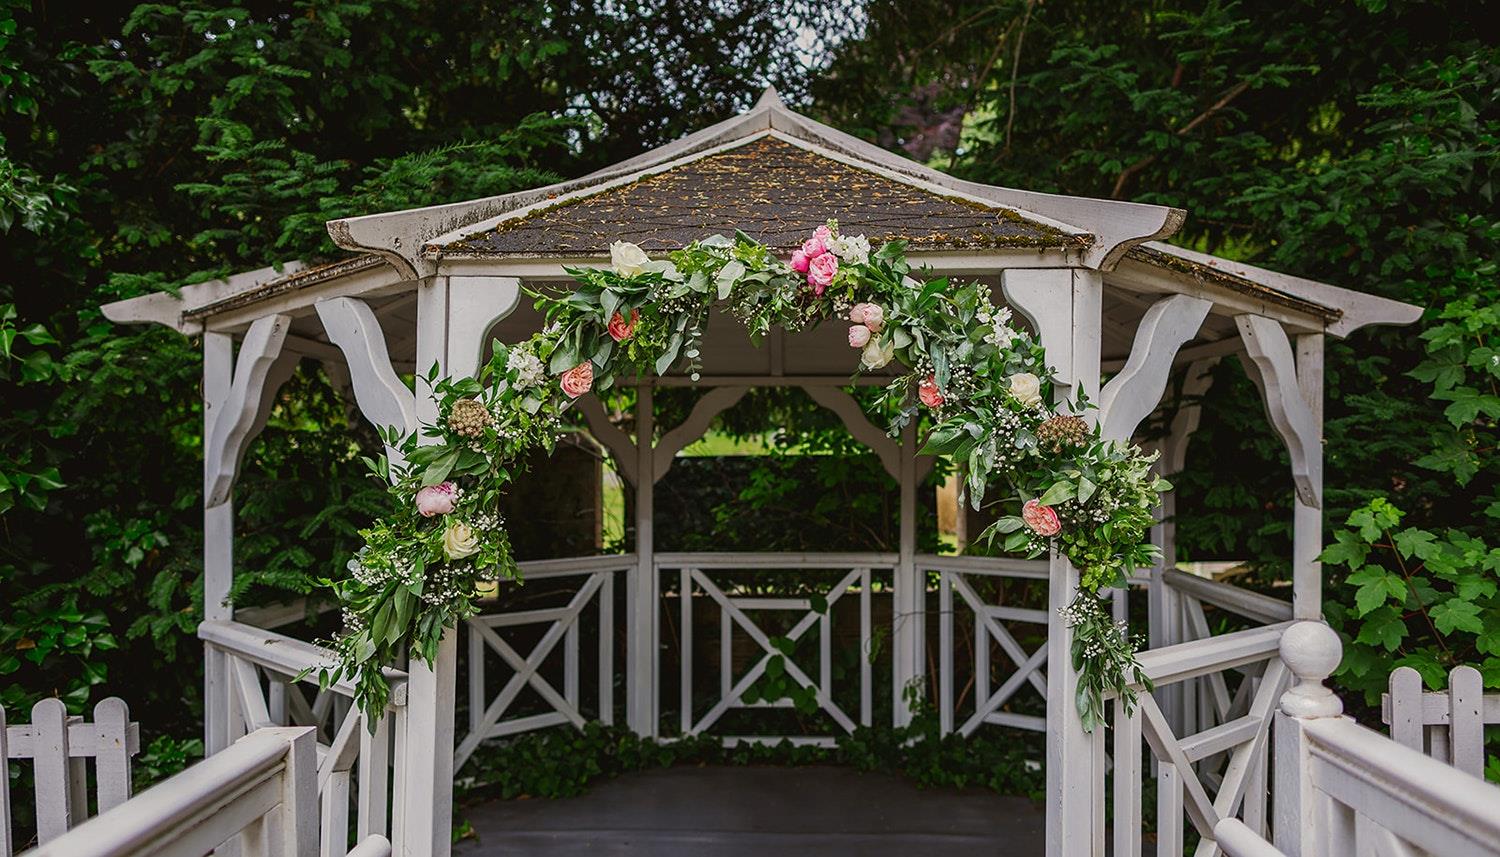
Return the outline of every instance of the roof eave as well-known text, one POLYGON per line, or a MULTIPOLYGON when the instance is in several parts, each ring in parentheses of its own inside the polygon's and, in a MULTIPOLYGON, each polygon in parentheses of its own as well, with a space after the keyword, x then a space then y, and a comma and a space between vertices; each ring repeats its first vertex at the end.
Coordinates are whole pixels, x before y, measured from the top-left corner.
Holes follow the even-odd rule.
POLYGON ((157 292, 114 302, 100 306, 105 318, 118 324, 162 324, 186 335, 195 334, 201 330, 201 323, 189 316, 197 308, 252 292, 268 284, 294 276, 307 267, 301 260, 292 260, 275 265, 184 286, 177 293, 157 292))
POLYGON ((1422 307, 1337 286, 1270 270, 1159 242, 1152 242, 1143 246, 1144 250, 1157 252, 1211 272, 1234 278, 1329 309, 1333 316, 1325 327, 1325 333, 1342 338, 1363 327, 1378 325, 1405 325, 1417 321, 1424 311, 1422 307))

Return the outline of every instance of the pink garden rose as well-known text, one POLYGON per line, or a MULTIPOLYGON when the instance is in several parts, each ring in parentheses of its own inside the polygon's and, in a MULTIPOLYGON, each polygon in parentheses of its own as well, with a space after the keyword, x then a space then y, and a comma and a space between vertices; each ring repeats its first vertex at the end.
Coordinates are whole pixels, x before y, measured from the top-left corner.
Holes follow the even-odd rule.
POLYGON ((855 324, 849 328, 848 335, 848 342, 850 347, 860 349, 864 348, 870 340, 872 331, 863 324, 855 324))
POLYGON ((560 380, 562 390, 571 398, 576 398, 590 391, 592 386, 594 373, 591 361, 586 361, 563 373, 560 380))
POLYGON ((808 282, 813 288, 815 294, 821 296, 825 290, 833 281, 838 269, 838 258, 830 253, 824 253, 810 260, 807 278, 808 282))
POLYGON ((864 325, 870 329, 872 333, 879 333, 883 327, 884 319, 884 309, 875 303, 859 303, 852 308, 849 315, 850 321, 864 325))
POLYGON ((790 267, 795 271, 804 274, 808 271, 810 258, 801 248, 793 252, 790 263, 790 267))
POLYGON ((828 252, 826 244, 823 239, 816 235, 803 242, 801 247, 801 251, 807 258, 810 261, 828 252))
POLYGON ((931 374, 919 383, 918 394, 920 401, 930 409, 935 409, 944 405, 945 399, 936 382, 935 375, 931 374))
POLYGON ((416 493, 415 504, 419 513, 426 517, 451 514, 455 510, 457 487, 452 481, 446 481, 435 485, 423 487, 416 493))
POLYGON ((833 237, 831 230, 827 225, 816 227, 814 235, 826 248, 830 245, 833 237))
POLYGON ((633 309, 628 323, 620 312, 615 312, 607 325, 607 329, 609 334, 616 343, 629 338, 633 333, 634 328, 639 319, 639 309, 633 309))
POLYGON ((1034 498, 1023 503, 1022 518, 1027 527, 1039 535, 1046 537, 1056 536, 1061 530, 1060 521, 1056 513, 1051 507, 1042 505, 1038 499, 1034 498))

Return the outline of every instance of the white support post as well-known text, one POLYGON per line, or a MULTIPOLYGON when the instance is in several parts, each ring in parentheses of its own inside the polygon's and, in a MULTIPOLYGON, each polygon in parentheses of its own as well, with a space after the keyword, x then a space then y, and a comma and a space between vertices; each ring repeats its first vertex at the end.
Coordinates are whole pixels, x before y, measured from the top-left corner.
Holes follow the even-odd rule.
POLYGON ((655 737, 657 733, 657 669, 659 660, 657 650, 657 592, 653 545, 654 463, 654 420, 653 389, 648 383, 637 387, 636 440, 636 543, 637 565, 627 573, 627 613, 629 617, 627 663, 628 725, 640 736, 655 737))
POLYGON ((1274 721, 1274 749, 1273 830, 1275 847, 1289 857, 1318 857, 1321 853, 1318 833, 1320 800, 1312 782, 1313 770, 1304 723, 1317 719, 1341 717, 1342 701, 1322 683, 1341 661, 1341 640, 1330 627, 1319 621, 1303 621, 1286 628, 1280 643, 1280 657, 1294 675, 1297 683, 1283 694, 1274 721))
MULTIPOLYGON (((405 725, 405 752, 399 755, 403 768, 396 771, 401 794, 394 846, 397 857, 446 857, 450 854, 454 755, 454 715, 457 643, 457 632, 450 628, 442 640, 434 663, 428 664, 415 659, 410 663, 405 725)), ((441 377, 450 372, 449 339, 451 305, 447 277, 423 279, 418 286, 416 414, 421 421, 436 421, 436 405, 424 379, 428 370, 436 363, 441 377)))
MULTIPOLYGON (((1079 572, 1064 556, 1054 553, 1050 562, 1047 701, 1046 834, 1048 853, 1060 857, 1092 854, 1097 841, 1102 841, 1103 807, 1096 790, 1105 773, 1100 766, 1103 728, 1086 733, 1076 707, 1078 679, 1071 657, 1073 632, 1059 612, 1070 605, 1079 587, 1079 572)), ((1005 298, 1033 322, 1057 379, 1056 403, 1075 398, 1083 392, 1096 401, 1099 390, 1102 318, 1102 274, 1088 269, 1015 269, 1001 272, 1005 298)))
POLYGON ((916 463, 917 429, 915 416, 901 430, 899 469, 899 559, 895 570, 893 646, 893 725, 900 727, 910 724, 913 715, 905 700, 906 691, 924 672, 925 632, 925 575, 919 575, 915 566, 916 463))
POLYGON ((1269 418, 1287 446, 1295 488, 1293 564, 1294 616, 1300 619, 1321 619, 1321 580, 1317 556, 1321 553, 1323 344, 1321 334, 1303 334, 1297 338, 1295 353, 1285 330, 1278 323, 1266 317, 1246 314, 1235 317, 1247 352, 1245 367, 1262 394, 1269 418))
MULTIPOLYGON (((1294 499, 1293 556, 1293 594, 1294 616, 1300 619, 1322 619, 1321 563, 1317 560, 1322 551, 1322 511, 1319 505, 1307 504, 1300 496, 1294 499)), ((1321 497, 1323 415, 1324 340, 1322 334, 1303 334, 1296 337, 1298 388, 1308 407, 1317 431, 1318 442, 1307 451, 1308 456, 1316 459, 1316 464, 1309 467, 1317 492, 1321 497)))
MULTIPOLYGON (((233 619, 233 610, 227 600, 233 577, 234 505, 232 495, 221 504, 204 507, 204 618, 211 621, 233 619)), ((203 420, 205 441, 211 434, 212 425, 227 401, 233 377, 233 339, 229 334, 209 332, 203 335, 203 420)), ((226 659, 222 653, 205 643, 205 745, 207 754, 212 755, 226 748, 230 740, 226 729, 229 686, 226 659)), ((205 455, 205 485, 209 479, 210 465, 205 455)))

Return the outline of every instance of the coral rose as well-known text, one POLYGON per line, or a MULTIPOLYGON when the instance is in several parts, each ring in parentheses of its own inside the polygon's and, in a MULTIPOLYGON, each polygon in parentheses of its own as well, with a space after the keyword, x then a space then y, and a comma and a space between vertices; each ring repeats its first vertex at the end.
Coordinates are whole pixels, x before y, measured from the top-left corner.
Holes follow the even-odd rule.
POLYGON ((628 322, 620 312, 615 312, 607 325, 607 329, 609 334, 615 342, 620 342, 630 338, 639 319, 639 309, 632 309, 628 322))
POLYGON ((838 271, 838 258, 832 254, 825 253, 814 258, 810 261, 807 276, 808 283, 812 286, 816 295, 822 295, 826 288, 831 285, 838 271))
POLYGON ((923 405, 931 409, 939 408, 944 404, 945 399, 936 382, 935 375, 931 374, 919 383, 918 390, 918 396, 923 405))
POLYGON ((439 484, 423 487, 416 493, 415 504, 419 513, 425 517, 450 514, 455 510, 457 487, 452 481, 446 481, 439 484))
POLYGON ((576 398, 590 391, 592 386, 594 373, 592 363, 587 360, 564 372, 561 377, 560 384, 563 391, 571 398, 576 398))
POLYGON ((869 343, 871 336, 871 330, 863 324, 855 324, 850 327, 848 331, 848 343, 850 347, 855 348, 862 349, 869 343))
POLYGON ((1021 516, 1026 526, 1039 535, 1046 537, 1056 536, 1061 531, 1061 523, 1054 509, 1041 504, 1038 499, 1033 498, 1024 503, 1021 516))

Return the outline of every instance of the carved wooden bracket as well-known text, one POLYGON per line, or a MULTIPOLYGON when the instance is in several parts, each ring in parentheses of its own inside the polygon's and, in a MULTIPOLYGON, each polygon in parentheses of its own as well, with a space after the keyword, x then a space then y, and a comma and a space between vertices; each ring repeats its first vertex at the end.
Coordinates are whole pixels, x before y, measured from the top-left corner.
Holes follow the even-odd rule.
POLYGON ((492 326, 510 314, 519 303, 521 285, 519 279, 511 277, 465 276, 450 276, 448 280, 448 338, 446 372, 451 377, 471 376, 477 372, 488 342, 487 335, 492 326))
POLYGON ((1161 445, 1162 453, 1159 469, 1161 475, 1169 477, 1182 471, 1185 466, 1185 457, 1192 435, 1197 429, 1201 421, 1202 409, 1201 397, 1206 394, 1212 383, 1212 371, 1222 358, 1216 356, 1194 361, 1188 365, 1182 389, 1183 404, 1179 407, 1173 419, 1168 436, 1161 445))
MULTIPOLYGON (((377 428, 395 427, 405 437, 418 429, 414 394, 401 380, 392 367, 382 329, 372 309, 364 301, 349 297, 339 297, 316 303, 315 307, 330 339, 343 353, 355 399, 361 413, 377 428)), ((405 460, 394 446, 386 445, 387 456, 393 467, 405 460)))
MULTIPOLYGON (((243 453, 258 426, 263 424, 259 414, 268 399, 267 386, 280 356, 291 321, 287 315, 270 315, 252 323, 240 348, 227 394, 223 396, 216 413, 211 412, 205 440, 205 508, 212 508, 223 504, 228 500, 237 475, 243 453)), ((284 364, 279 372, 283 380, 289 373, 284 364)), ((274 386, 268 394, 274 396, 274 386)))
POLYGON ((611 421, 598 398, 591 393, 576 399, 574 405, 585 418, 592 434, 610 453, 619 474, 628 483, 633 486, 637 484, 637 448, 630 436, 611 421))
POLYGON ((725 386, 711 389, 697 402, 683 423, 665 434, 656 445, 653 455, 653 482, 658 481, 668 472, 677 453, 686 446, 704 435, 709 425, 715 417, 735 404, 747 393, 748 387, 725 386))
MULTIPOLYGON (((810 385, 803 388, 809 397, 821 406, 836 414, 853 437, 874 452, 887 472, 899 482, 900 476, 901 445, 884 431, 869 421, 868 416, 857 400, 845 391, 836 387, 810 385)), ((931 457, 926 457, 925 462, 928 469, 932 466, 931 457)), ((919 468, 925 459, 918 459, 919 468)))
POLYGON ((1183 345, 1196 335, 1211 307, 1211 302, 1183 294, 1177 294, 1158 300, 1147 309, 1136 330, 1131 353, 1124 367, 1102 389, 1099 400, 1101 434, 1106 439, 1128 441, 1141 421, 1157 407, 1166 389, 1174 359, 1183 345))
POLYGON ((1313 508, 1321 508, 1322 471, 1322 425, 1300 389, 1294 354, 1287 334, 1278 322, 1262 316, 1246 314, 1235 317, 1247 351, 1246 371, 1260 389, 1271 422, 1287 445, 1297 494, 1302 503, 1313 508))

